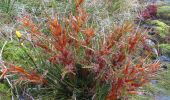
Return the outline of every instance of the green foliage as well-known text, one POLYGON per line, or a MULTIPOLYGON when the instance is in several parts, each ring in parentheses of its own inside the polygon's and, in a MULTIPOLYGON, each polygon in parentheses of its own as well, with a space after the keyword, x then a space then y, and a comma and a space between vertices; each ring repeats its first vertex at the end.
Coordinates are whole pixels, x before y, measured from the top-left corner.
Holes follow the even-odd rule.
POLYGON ((158 8, 158 14, 157 12, 158 17, 168 19, 170 18, 170 6, 162 6, 158 8))
POLYGON ((107 2, 109 6, 108 10, 112 12, 117 12, 118 13, 123 12, 128 10, 132 10, 133 8, 132 4, 133 5, 136 4, 137 6, 137 0, 106 0, 109 2, 107 2))
MULTIPOLYGON (((28 66, 30 67, 35 66, 33 62, 32 61, 32 60, 37 61, 35 60, 39 60, 41 59, 37 59, 35 49, 33 49, 30 45, 26 43, 26 45, 25 43, 23 48, 18 41, 14 40, 15 41, 9 41, 6 45, 3 51, 2 56, 3 60, 10 62, 10 63, 19 64, 24 67, 24 66, 27 67, 25 66, 29 67, 28 66), (32 51, 28 53, 27 51, 32 51), (35 53, 34 54, 34 55, 31 54, 35 53)), ((0 46, 2 46, 4 42, 2 41, 0 41, 0 46)))
POLYGON ((99 94, 96 94, 96 99, 99 100, 104 100, 106 98, 111 87, 111 85, 110 87, 111 82, 109 82, 107 83, 102 86, 101 87, 99 83, 96 87, 97 89, 97 93, 99 94))
POLYGON ((8 13, 8 14, 12 12, 13 8, 13 6, 16 0, 1 0, 0 5, 0 11, 5 12, 3 13, 8 13))
POLYGON ((12 20, 10 16, 11 15, 9 15, 5 13, 1 13, 0 11, 0 16, 1 20, 0 21, 0 25, 4 24, 8 24, 12 22, 12 20))
POLYGON ((0 24, 9 23, 12 21, 11 16, 14 15, 14 10, 13 6, 14 8, 14 4, 16 0, 1 0, 0 3, 0 15, 1 21, 0 19, 0 24))
POLYGON ((20 48, 18 43, 13 41, 14 42, 11 42, 7 43, 7 44, 4 49, 3 56, 2 56, 4 60, 11 62, 19 62, 23 63, 24 61, 24 63, 28 62, 21 59, 25 58, 24 55, 24 51, 20 48))
POLYGON ((0 83, 0 100, 10 100, 11 99, 10 96, 11 96, 10 89, 6 84, 0 83))
POLYGON ((170 44, 161 44, 158 46, 162 49, 170 50, 170 44))
POLYGON ((170 64, 166 63, 165 62, 165 66, 167 66, 167 69, 159 73, 158 80, 159 78, 157 85, 159 87, 163 89, 162 93, 163 92, 165 94, 170 95, 170 76, 169 78, 170 74, 170 64))
POLYGON ((133 96, 129 99, 132 100, 152 100, 154 99, 149 96, 143 95, 136 95, 134 96, 133 96))
POLYGON ((166 24, 165 23, 158 20, 150 20, 146 22, 150 25, 155 26, 154 30, 155 29, 157 32, 158 30, 158 34, 162 37, 164 37, 169 33, 169 29, 170 27, 166 24))
POLYGON ((161 49, 162 53, 163 54, 167 56, 168 57, 170 57, 169 51, 170 49, 170 44, 159 44, 159 48, 161 49))

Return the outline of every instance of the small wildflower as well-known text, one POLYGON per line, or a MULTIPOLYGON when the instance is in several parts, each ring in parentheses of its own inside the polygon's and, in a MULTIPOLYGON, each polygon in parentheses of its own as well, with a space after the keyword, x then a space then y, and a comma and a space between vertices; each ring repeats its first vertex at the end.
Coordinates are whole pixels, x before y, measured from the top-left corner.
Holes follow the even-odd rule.
POLYGON ((16 36, 19 38, 21 38, 22 35, 20 31, 16 31, 16 36))
POLYGON ((19 44, 22 46, 24 46, 24 43, 19 44))

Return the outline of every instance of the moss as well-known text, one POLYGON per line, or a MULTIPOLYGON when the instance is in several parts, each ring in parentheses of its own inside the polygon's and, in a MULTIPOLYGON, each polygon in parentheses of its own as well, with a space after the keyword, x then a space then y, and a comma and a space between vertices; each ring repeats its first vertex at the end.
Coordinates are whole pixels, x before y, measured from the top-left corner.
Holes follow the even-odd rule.
POLYGON ((0 84, 0 100, 10 100, 11 98, 10 99, 11 94, 9 90, 9 87, 5 84, 0 84))
POLYGON ((162 6, 158 8, 158 13, 170 13, 170 6, 162 6))
POLYGON ((170 57, 170 52, 169 54, 170 48, 170 44, 159 44, 159 49, 160 47, 161 51, 162 54, 168 56, 166 57, 170 57))
MULTIPOLYGON (((33 62, 32 61, 28 55, 28 54, 25 53, 25 52, 21 47, 19 42, 14 40, 15 41, 9 41, 6 45, 3 51, 2 56, 3 60, 14 64, 20 64, 20 66, 34 66, 33 62)), ((30 54, 29 55, 34 58, 34 60, 36 59, 36 55, 32 55, 33 53, 35 54, 33 48, 32 50, 28 43, 24 43, 24 44, 26 47, 25 49, 28 51, 30 51, 30 54)), ((2 41, 0 41, 0 47, 2 46, 4 42, 2 41)))
POLYGON ((159 79, 157 84, 157 88, 158 87, 162 88, 163 91, 162 92, 167 95, 170 95, 170 76, 169 78, 170 72, 170 64, 166 63, 163 63, 167 66, 167 70, 165 70, 161 72, 159 72, 158 79, 159 79))
POLYGON ((170 44, 160 44, 159 46, 160 48, 170 50, 170 44))
POLYGON ((168 35, 168 30, 161 27, 156 27, 156 29, 159 33, 161 37, 165 37, 166 35, 167 33, 168 35))
POLYGON ((149 24, 153 26, 155 26, 155 30, 158 31, 158 32, 161 37, 165 37, 169 32, 169 28, 170 28, 168 25, 161 21, 157 20, 150 20, 146 22, 148 23, 146 24, 149 24))
POLYGON ((165 23, 158 20, 153 20, 150 22, 152 25, 156 25, 162 27, 169 27, 169 26, 165 24, 165 23))
POLYGON ((162 6, 158 8, 158 11, 157 16, 164 19, 169 19, 170 17, 170 6, 162 6))

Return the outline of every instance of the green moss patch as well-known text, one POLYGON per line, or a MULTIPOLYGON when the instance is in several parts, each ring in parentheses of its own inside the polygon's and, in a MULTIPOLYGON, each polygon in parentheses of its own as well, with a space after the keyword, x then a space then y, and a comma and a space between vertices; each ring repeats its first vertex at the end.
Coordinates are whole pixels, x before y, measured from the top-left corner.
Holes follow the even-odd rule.
POLYGON ((6 84, 2 84, 1 82, 0 87, 0 100, 11 100, 10 95, 11 97, 11 94, 9 88, 6 84))
POLYGON ((160 44, 159 46, 160 48, 170 50, 170 44, 160 44))
POLYGON ((155 30, 158 31, 158 32, 161 37, 165 37, 169 32, 169 28, 170 28, 168 25, 161 21, 157 20, 151 20, 147 21, 147 24, 154 26, 155 26, 155 30))
POLYGON ((162 6, 158 8, 158 11, 157 16, 164 19, 169 19, 170 17, 170 6, 162 6))

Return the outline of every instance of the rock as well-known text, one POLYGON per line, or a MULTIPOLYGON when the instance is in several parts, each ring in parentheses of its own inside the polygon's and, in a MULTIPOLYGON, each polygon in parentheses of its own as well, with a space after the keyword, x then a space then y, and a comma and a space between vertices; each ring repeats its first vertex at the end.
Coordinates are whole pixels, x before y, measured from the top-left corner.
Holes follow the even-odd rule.
POLYGON ((168 68, 168 66, 167 65, 163 65, 160 67, 167 70, 168 68))
POLYGON ((158 59, 161 61, 170 63, 170 58, 169 58, 165 56, 160 56, 158 59))
POLYGON ((160 95, 156 95, 154 99, 155 100, 170 100, 170 96, 169 96, 162 94, 158 94, 160 95))
POLYGON ((159 54, 157 49, 155 48, 156 46, 155 42, 149 39, 146 40, 147 45, 148 45, 153 48, 152 49, 153 54, 157 55, 156 56, 157 58, 159 54))
POLYGON ((157 84, 159 82, 156 80, 151 80, 152 85, 153 84, 157 84))

